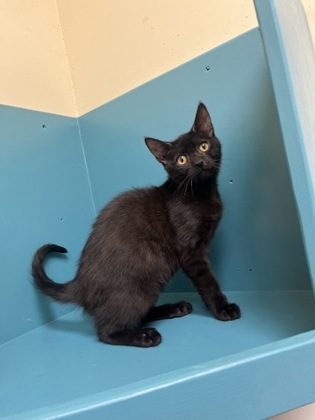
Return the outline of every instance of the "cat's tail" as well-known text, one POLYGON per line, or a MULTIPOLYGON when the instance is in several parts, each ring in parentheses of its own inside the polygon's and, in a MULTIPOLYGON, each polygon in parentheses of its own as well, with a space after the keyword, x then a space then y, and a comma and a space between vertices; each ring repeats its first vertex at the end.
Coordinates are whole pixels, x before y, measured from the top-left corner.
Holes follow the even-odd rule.
POLYGON ((47 254, 52 252, 67 253, 67 249, 57 245, 53 244, 47 244, 38 249, 34 256, 32 263, 32 275, 34 279, 35 284, 40 291, 55 300, 66 303, 75 302, 74 280, 68 282, 64 284, 57 283, 48 277, 44 269, 44 260, 47 254))

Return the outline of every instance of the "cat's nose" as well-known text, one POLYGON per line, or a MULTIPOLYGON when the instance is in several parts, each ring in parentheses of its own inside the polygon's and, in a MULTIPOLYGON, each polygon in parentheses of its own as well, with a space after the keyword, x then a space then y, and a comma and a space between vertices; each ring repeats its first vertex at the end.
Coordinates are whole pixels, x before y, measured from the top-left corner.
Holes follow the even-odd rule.
POLYGON ((194 166, 201 169, 204 168, 205 165, 203 161, 198 161, 200 162, 195 162, 194 166))

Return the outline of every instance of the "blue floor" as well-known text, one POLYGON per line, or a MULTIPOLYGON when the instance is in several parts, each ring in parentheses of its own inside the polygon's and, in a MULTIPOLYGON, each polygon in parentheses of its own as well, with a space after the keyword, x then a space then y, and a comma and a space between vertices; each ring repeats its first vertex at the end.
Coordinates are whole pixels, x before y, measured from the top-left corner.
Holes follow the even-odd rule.
POLYGON ((238 303, 242 310, 242 317, 239 321, 225 323, 215 320, 205 309, 198 295, 194 293, 178 294, 165 294, 160 300, 170 302, 185 299, 193 304, 195 312, 183 318, 155 322, 153 325, 158 328, 163 337, 163 342, 159 347, 146 349, 112 346, 99 343, 95 336, 92 323, 77 310, 57 320, 9 342, 0 347, 1 374, 0 379, 0 418, 20 414, 22 418, 37 418, 36 411, 28 413, 33 410, 41 409, 37 413, 69 412, 89 400, 93 401, 93 395, 104 401, 110 401, 132 392, 135 384, 177 370, 197 365, 201 363, 222 358, 222 366, 226 356, 311 330, 315 328, 315 310, 312 292, 228 292, 229 299, 238 303))

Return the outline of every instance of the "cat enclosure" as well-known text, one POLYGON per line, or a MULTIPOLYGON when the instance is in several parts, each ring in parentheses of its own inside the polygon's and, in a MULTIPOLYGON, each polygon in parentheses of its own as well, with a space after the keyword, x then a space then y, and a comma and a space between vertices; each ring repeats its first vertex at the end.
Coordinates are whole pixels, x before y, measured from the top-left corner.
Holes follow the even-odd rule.
POLYGON ((315 272, 315 67, 314 50, 302 8, 298 0, 255 0, 260 26, 103 106, 77 119, 2 106, 0 111, 1 129, 1 251, 3 272, 1 282, 0 417, 19 419, 61 418, 158 419, 261 419, 315 401, 315 308, 313 291, 315 272), (160 302, 190 301, 195 312, 183 318, 155 322, 164 339, 160 347, 145 349, 106 345, 98 342, 91 321, 74 308, 53 303, 34 289, 30 276, 30 264, 33 252, 42 244, 50 242, 65 246, 69 251, 69 257, 55 257, 47 262, 47 272, 57 281, 66 281, 73 277, 77 260, 96 212, 112 197, 126 189, 161 183, 166 175, 150 154, 143 141, 144 135, 169 140, 190 128, 198 101, 203 101, 211 112, 217 135, 223 144, 223 162, 219 182, 225 208, 224 217, 211 248, 211 257, 216 274, 230 301, 238 303, 243 311, 241 320, 224 323, 213 318, 204 307, 199 296, 182 273, 178 273, 161 298, 160 302))

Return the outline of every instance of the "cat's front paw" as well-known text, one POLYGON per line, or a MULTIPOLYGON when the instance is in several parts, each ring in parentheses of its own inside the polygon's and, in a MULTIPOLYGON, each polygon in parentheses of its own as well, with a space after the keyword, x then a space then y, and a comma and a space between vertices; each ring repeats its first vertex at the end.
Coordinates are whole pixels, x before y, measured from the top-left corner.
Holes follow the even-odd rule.
POLYGON ((238 305, 234 303, 229 303, 224 305, 218 309, 215 313, 216 318, 222 321, 229 321, 239 319, 241 315, 241 313, 240 309, 238 305))
POLYGON ((193 308, 192 306, 189 302, 181 301, 174 305, 175 309, 174 310, 174 317, 181 317, 189 314, 192 312, 193 308))

